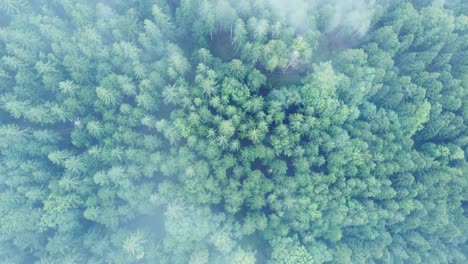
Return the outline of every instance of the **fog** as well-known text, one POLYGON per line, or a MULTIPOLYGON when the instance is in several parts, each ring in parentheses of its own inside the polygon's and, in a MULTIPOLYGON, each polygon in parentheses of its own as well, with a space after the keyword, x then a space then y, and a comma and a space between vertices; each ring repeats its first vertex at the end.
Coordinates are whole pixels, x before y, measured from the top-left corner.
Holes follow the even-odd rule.
POLYGON ((282 0, 270 0, 268 3, 276 14, 282 18, 299 31, 304 31, 310 23, 310 21, 313 17, 312 14, 317 13, 317 10, 323 10, 324 14, 319 19, 325 28, 326 32, 334 31, 338 29, 353 33, 359 36, 365 35, 369 29, 372 19, 377 7, 375 0, 290 0, 286 1, 282 0))
MULTIPOLYGON (((333 261, 384 262, 383 256, 393 256, 393 251, 383 251, 391 245, 404 257, 420 246, 424 253, 414 258, 425 260, 427 248, 444 245, 444 235, 428 233, 435 238, 427 243, 417 229, 428 230, 425 217, 440 214, 432 211, 438 200, 423 202, 416 189, 432 188, 441 204, 460 204, 461 194, 437 188, 459 176, 465 146, 462 139, 455 140, 464 130, 458 95, 462 89, 454 69, 465 69, 454 58, 463 60, 458 49, 463 40, 456 31, 447 37, 453 43, 428 43, 434 50, 420 52, 410 45, 420 31, 435 25, 444 28, 455 28, 455 11, 439 10, 423 13, 435 16, 399 32, 394 32, 389 20, 408 21, 408 14, 423 14, 418 8, 432 1, 420 1, 385 20, 379 20, 392 6, 407 2, 402 0, 116 0, 0 0, 0 263, 225 263, 229 264, 280 263, 329 263, 333 261), (420 73, 399 65, 402 58, 409 54, 420 73), (427 138, 418 139, 418 132, 432 121, 427 138), (376 41, 372 32, 384 26, 383 37, 376 41), (445 183, 438 185, 421 181, 418 177, 445 183), (439 170, 441 176, 425 174, 430 170, 439 170), (405 223, 405 217, 414 211, 414 218, 405 223), (393 39, 387 48, 381 40, 393 39), (406 236, 405 229, 411 230, 411 239, 406 236), (443 130, 448 137, 436 137, 443 130), (426 206, 428 212, 416 211, 426 206)), ((460 209, 453 207, 440 210, 445 216, 435 224, 455 233, 460 209)), ((461 0, 433 0, 435 9, 461 5, 461 0)))

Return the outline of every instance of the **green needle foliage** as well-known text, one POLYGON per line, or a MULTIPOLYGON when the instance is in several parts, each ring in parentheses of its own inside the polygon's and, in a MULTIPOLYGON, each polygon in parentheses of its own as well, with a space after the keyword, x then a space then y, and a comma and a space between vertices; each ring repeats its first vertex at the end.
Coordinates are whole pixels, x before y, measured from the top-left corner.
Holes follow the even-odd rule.
POLYGON ((468 1, 392 0, 269 1, 257 0, 13 0, 0 0, 0 263, 168 263, 296 264, 323 263, 468 263, 468 179, 467 175, 468 129, 468 1))

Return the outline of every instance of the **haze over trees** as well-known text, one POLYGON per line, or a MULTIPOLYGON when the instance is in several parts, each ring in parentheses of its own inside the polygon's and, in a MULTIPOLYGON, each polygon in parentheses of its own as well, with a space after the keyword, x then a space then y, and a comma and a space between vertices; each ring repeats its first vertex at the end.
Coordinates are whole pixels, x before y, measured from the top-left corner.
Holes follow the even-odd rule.
POLYGON ((468 263, 468 184, 466 154, 468 150, 468 1, 456 0, 352 0, 313 1, 245 0, 0 0, 0 263, 178 263, 289 264, 312 263, 468 263))

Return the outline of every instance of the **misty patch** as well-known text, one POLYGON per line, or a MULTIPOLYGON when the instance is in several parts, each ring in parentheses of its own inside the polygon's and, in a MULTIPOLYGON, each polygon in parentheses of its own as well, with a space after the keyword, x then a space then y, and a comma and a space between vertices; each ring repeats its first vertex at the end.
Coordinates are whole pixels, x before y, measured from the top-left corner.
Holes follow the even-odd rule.
POLYGON ((322 32, 329 33, 334 32, 340 35, 345 35, 355 37, 362 37, 366 35, 369 29, 377 7, 374 0, 310 0, 270 0, 269 3, 273 12, 278 16, 295 28, 297 32, 304 32, 313 23, 312 19, 315 18, 319 26, 323 28, 322 32), (318 17, 313 15, 320 13, 323 14, 318 17), (320 10, 321 12, 316 12, 320 10))

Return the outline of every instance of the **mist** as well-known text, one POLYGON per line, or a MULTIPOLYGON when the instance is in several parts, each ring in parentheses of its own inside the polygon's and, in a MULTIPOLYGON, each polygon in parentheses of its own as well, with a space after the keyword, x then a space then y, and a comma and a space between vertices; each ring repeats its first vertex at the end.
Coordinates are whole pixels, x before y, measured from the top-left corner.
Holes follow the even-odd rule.
POLYGON ((274 263, 404 263, 412 260, 423 263, 466 263, 467 222, 466 217, 466 154, 467 148, 466 79, 466 5, 461 0, 410 1, 370 0, 98 0, 0 0, 0 262, 16 264, 67 263, 259 264, 274 263))
POLYGON ((377 7, 375 0, 329 0, 313 0, 309 1, 305 0, 292 0, 288 1, 276 0, 267 1, 269 5, 275 13, 277 15, 286 21, 298 31, 304 31, 311 24, 314 14, 318 14, 318 10, 324 12, 317 20, 324 28, 325 32, 341 31, 356 35, 360 37, 364 36, 368 31, 377 7))

